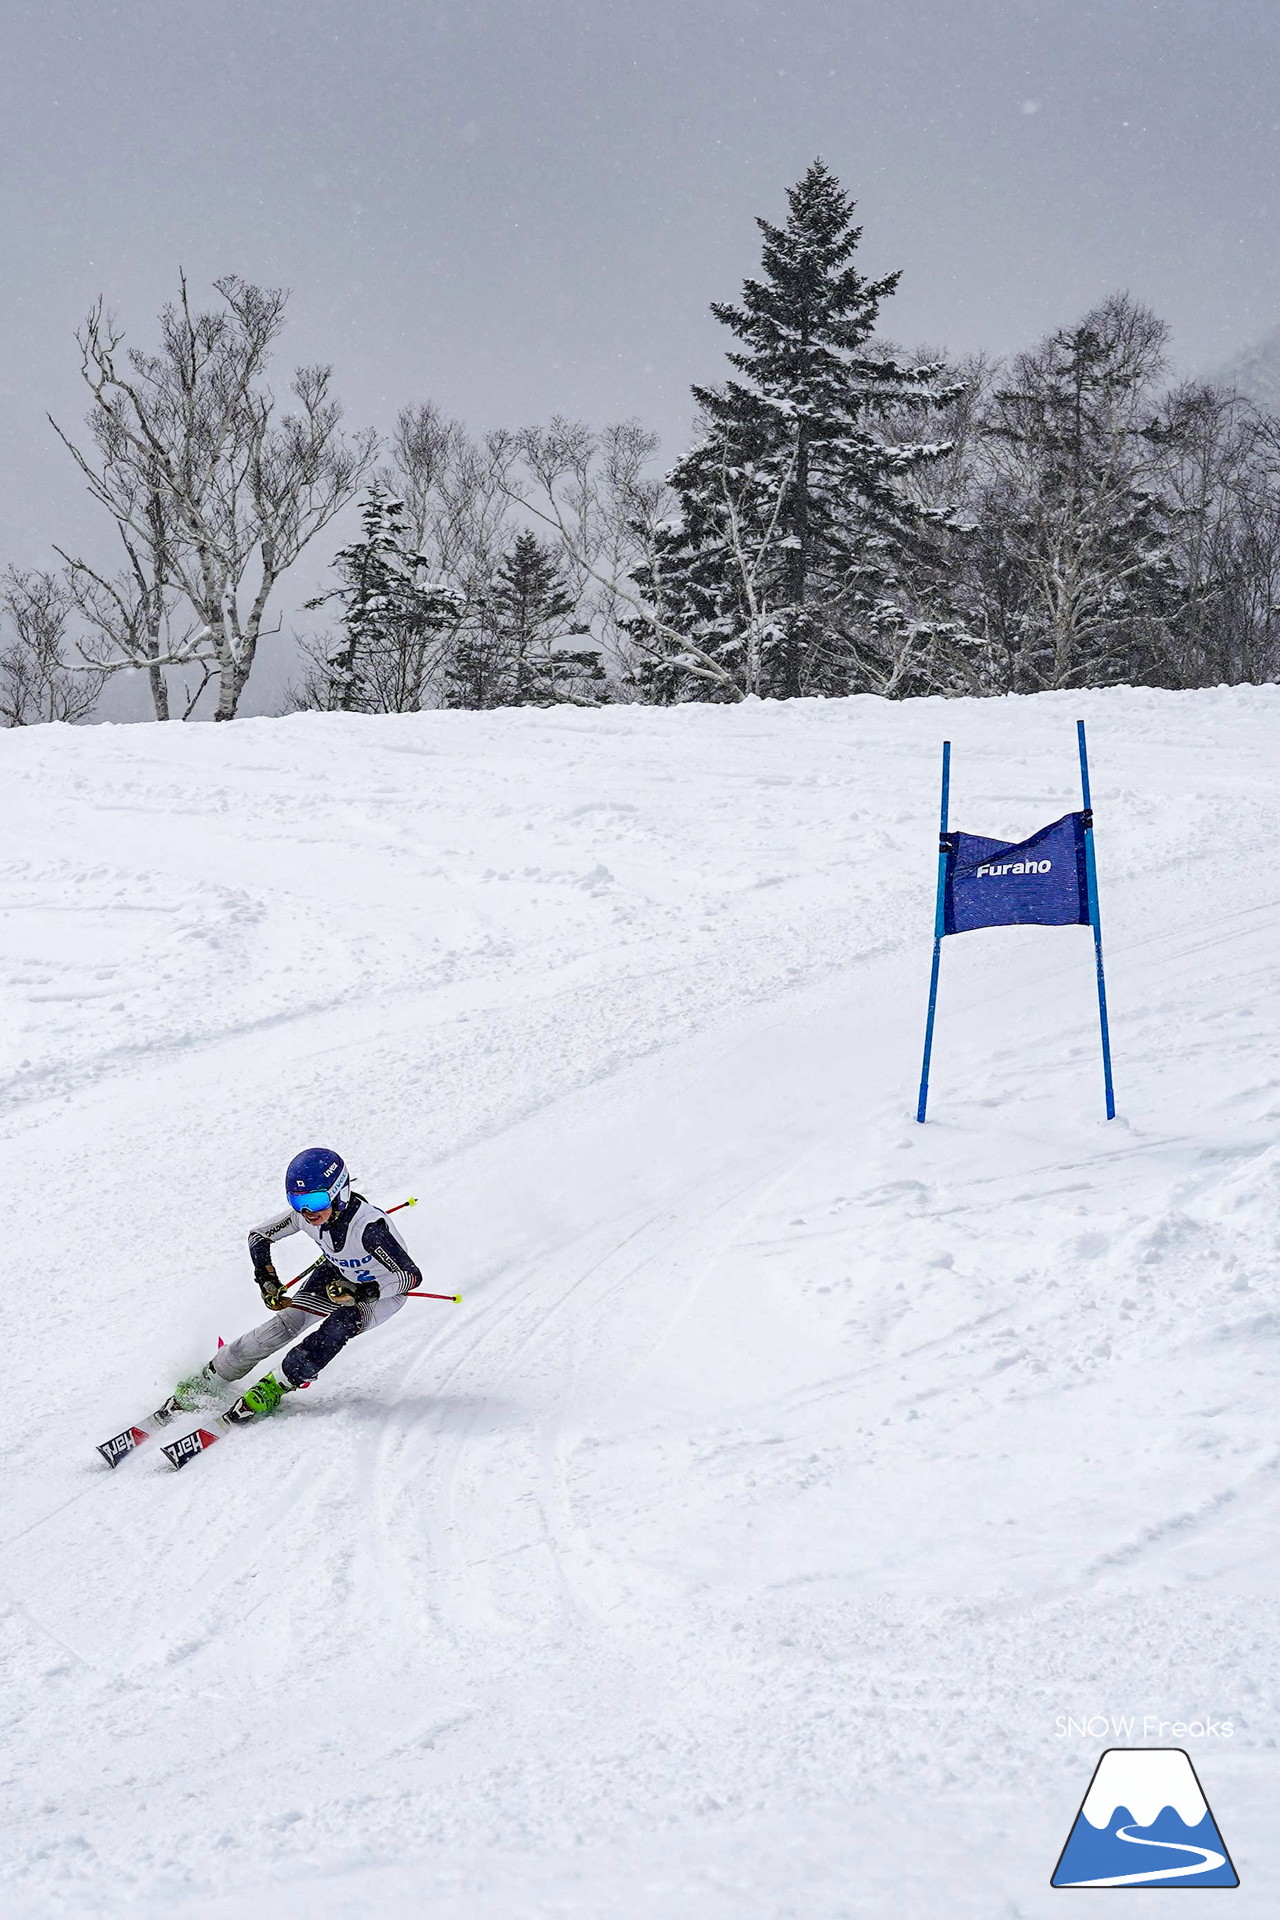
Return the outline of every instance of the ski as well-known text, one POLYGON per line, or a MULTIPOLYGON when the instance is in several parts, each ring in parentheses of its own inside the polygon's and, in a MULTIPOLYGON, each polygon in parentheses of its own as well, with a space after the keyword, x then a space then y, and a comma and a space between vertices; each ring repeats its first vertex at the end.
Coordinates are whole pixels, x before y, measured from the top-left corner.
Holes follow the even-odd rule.
POLYGON ((206 1426, 198 1426, 180 1438, 163 1446, 162 1452, 173 1468, 178 1471, 214 1444, 222 1435, 212 1428, 221 1428, 223 1433, 230 1430, 230 1425, 220 1415, 206 1426))
MULTIPOLYGON (((115 1468, 135 1450, 155 1436, 156 1431, 184 1418, 198 1418, 200 1410, 199 1400, 188 1408, 179 1404, 178 1394, 200 1383, 197 1375, 190 1380, 182 1381, 166 1401, 142 1420, 97 1446, 97 1450, 109 1468, 115 1468)), ((218 1349, 222 1349, 225 1343, 219 1336, 218 1349)))
POLYGON ((128 1427, 107 1441, 98 1444, 97 1450, 109 1468, 115 1468, 135 1450, 154 1437, 156 1433, 183 1415, 183 1410, 163 1406, 145 1417, 143 1421, 128 1427))
MULTIPOLYGON (((109 1440, 98 1444, 97 1450, 109 1468, 114 1468, 134 1450, 154 1436, 147 1426, 134 1425, 127 1428, 109 1440)), ((156 1420, 153 1414, 150 1419, 156 1420)))
POLYGON ((227 1421, 223 1415, 205 1415, 203 1421, 194 1410, 168 1411, 162 1408, 147 1417, 147 1423, 130 1426, 108 1441, 99 1444, 97 1450, 110 1468, 114 1468, 132 1452, 156 1436, 156 1431, 183 1419, 198 1421, 192 1430, 163 1446, 162 1452, 176 1470, 210 1446, 234 1425, 243 1423, 227 1421))

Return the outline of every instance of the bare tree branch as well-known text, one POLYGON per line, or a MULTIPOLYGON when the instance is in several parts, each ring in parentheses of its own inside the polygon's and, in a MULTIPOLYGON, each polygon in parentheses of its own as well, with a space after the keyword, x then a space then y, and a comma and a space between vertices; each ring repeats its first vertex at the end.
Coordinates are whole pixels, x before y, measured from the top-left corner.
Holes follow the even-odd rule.
POLYGON ((299 367, 290 383, 294 406, 282 413, 264 380, 270 352, 283 324, 287 294, 228 276, 213 283, 223 306, 210 312, 193 311, 184 275, 178 300, 162 311, 160 351, 123 350, 123 333, 99 300, 77 336, 91 405, 87 421, 95 452, 91 458, 51 421, 97 499, 116 520, 129 559, 130 586, 75 561, 87 617, 118 664, 148 667, 159 713, 166 700, 159 687, 164 665, 215 660, 219 685, 216 719, 233 718, 266 629, 265 613, 280 576, 354 494, 373 460, 376 442, 372 432, 345 438, 327 367, 299 367), (190 606, 200 631, 161 638, 178 599, 190 606))
POLYGON ((102 671, 77 669, 68 662, 67 623, 73 600, 65 580, 51 572, 22 570, 11 566, 0 577, 0 612, 5 622, 0 628, 0 724, 11 727, 53 722, 75 722, 86 719, 96 705, 106 678, 102 671))

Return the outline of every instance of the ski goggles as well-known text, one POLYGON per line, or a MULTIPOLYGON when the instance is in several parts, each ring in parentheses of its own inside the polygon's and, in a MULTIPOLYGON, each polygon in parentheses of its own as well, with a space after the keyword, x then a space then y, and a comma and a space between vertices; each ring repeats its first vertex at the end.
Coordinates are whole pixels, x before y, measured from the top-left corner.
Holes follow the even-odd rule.
POLYGON ((334 1206, 334 1197, 329 1191, 319 1190, 305 1194, 288 1196, 289 1204, 294 1211, 306 1214, 316 1214, 334 1206))

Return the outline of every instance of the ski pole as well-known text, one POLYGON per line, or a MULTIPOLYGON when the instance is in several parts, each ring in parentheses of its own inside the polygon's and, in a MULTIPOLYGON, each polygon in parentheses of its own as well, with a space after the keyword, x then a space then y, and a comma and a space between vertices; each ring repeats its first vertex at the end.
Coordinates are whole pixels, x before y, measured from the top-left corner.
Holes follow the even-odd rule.
MULTIPOLYGON (((415 1288, 400 1296, 402 1298, 423 1298, 460 1303, 463 1296, 431 1292, 415 1288)), ((309 1306, 298 1300, 292 1300, 285 1310, 301 1311, 315 1317, 327 1317, 327 1309, 309 1306)))
MULTIPOLYGON (((325 1264, 325 1257, 323 1256, 285 1283, 285 1290, 290 1289, 314 1272, 321 1266, 325 1264)), ((386 1210, 389 1214, 417 1205, 417 1196, 411 1196, 404 1201, 386 1210)))
MULTIPOLYGON (((415 1286, 412 1291, 401 1295, 401 1300, 451 1300, 454 1306, 461 1304, 462 1294, 429 1294, 423 1286, 415 1286)), ((313 1273, 325 1263, 323 1259, 313 1261, 283 1285, 286 1292, 313 1273)), ((408 1200, 397 1200, 397 1205, 388 1207, 388 1213, 400 1213, 405 1207, 418 1205, 418 1195, 410 1194, 408 1200)), ((325 1319, 319 1308, 303 1308, 295 1300, 294 1304, 300 1313, 313 1313, 319 1319, 325 1319)))

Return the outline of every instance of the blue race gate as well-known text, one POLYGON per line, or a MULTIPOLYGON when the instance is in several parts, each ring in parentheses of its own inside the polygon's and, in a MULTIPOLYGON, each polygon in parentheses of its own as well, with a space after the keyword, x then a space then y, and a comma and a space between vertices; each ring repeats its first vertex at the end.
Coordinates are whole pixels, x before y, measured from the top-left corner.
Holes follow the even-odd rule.
POLYGON ((943 938, 950 934, 1002 925, 1089 925, 1093 928, 1107 1119, 1115 1113, 1085 729, 1083 720, 1077 722, 1083 808, 1056 820, 1021 842, 1010 843, 948 829, 950 742, 943 742, 941 814, 933 954, 922 1071, 916 1119, 925 1122, 943 938))

